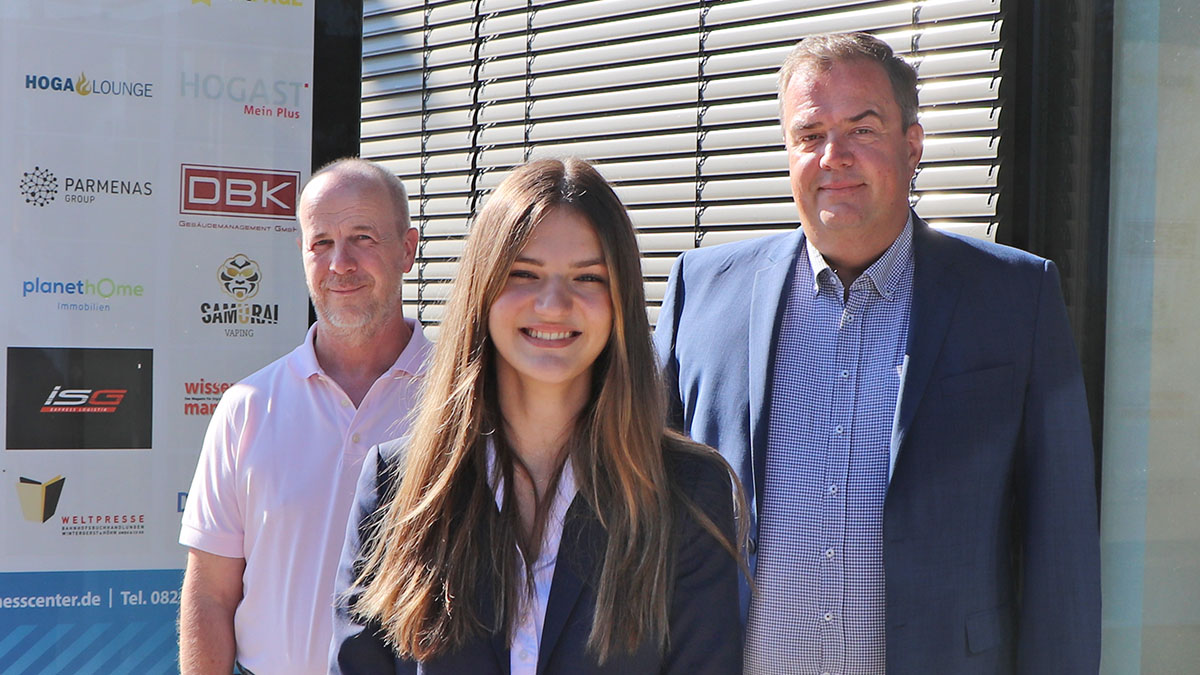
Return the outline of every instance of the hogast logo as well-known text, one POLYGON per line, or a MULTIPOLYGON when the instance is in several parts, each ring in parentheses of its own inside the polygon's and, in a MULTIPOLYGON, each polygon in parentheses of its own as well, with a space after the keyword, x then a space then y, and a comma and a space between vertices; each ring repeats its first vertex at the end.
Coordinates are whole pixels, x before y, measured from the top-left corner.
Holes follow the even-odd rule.
POLYGON ((127 389, 64 389, 60 385, 53 388, 39 411, 43 413, 115 413, 128 391, 127 389))
POLYGON ((299 172, 238 167, 226 167, 191 164, 182 164, 181 169, 181 186, 180 213, 198 215, 231 215, 254 218, 291 219, 295 217, 300 176, 299 172))

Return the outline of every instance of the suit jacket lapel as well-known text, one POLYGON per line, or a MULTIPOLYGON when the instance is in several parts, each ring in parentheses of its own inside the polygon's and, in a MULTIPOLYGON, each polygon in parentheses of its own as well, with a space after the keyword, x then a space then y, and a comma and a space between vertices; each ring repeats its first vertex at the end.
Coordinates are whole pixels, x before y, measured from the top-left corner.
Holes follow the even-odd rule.
POLYGON ((922 220, 914 216, 913 248, 914 256, 914 285, 908 337, 908 360, 898 406, 898 420, 892 441, 893 449, 900 450, 925 391, 951 321, 961 288, 951 262, 942 255, 942 235, 934 231, 922 220))
POLYGON ((777 253, 773 254, 766 266, 756 271, 750 300, 748 360, 749 371, 748 378, 750 429, 750 453, 753 464, 754 492, 748 495, 753 521, 757 523, 757 510, 762 498, 768 430, 768 410, 770 370, 779 327, 785 306, 786 289, 795 267, 796 256, 802 253, 804 240, 801 229, 797 228, 794 233, 783 239, 777 253))
MULTIPOLYGON (((597 583, 599 575, 599 565, 605 551, 606 535, 594 513, 582 496, 577 494, 569 508, 565 519, 544 619, 539 648, 537 673, 545 673, 550 658, 576 605, 584 585, 597 583)), ((584 625, 591 627, 589 616, 584 625)))

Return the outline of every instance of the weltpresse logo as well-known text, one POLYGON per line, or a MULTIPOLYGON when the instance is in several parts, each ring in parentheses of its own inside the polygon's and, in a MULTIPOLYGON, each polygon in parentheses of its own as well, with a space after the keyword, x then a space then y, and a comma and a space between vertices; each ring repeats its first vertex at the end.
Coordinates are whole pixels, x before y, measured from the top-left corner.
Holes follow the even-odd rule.
POLYGON ((65 479, 61 474, 43 483, 25 476, 20 477, 17 486, 17 491, 24 519, 30 522, 39 523, 44 523, 55 515, 65 483, 65 479))
POLYGON ((64 175, 61 182, 61 191, 59 177, 48 168, 36 165, 32 171, 24 172, 20 181, 20 191, 27 204, 43 207, 48 205, 61 195, 61 201, 66 204, 89 205, 100 199, 129 197, 134 198, 151 196, 153 192, 152 181, 106 176, 64 175))
POLYGON ((204 73, 193 71, 180 72, 180 97, 191 100, 208 100, 223 104, 242 115, 265 118, 296 120, 301 119, 303 110, 309 107, 309 83, 282 79, 268 79, 242 75, 228 75, 221 73, 204 73))
POLYGON ((82 70, 77 77, 73 75, 29 73, 24 76, 25 90, 65 93, 86 97, 93 95, 101 97, 153 98, 153 83, 133 80, 123 80, 105 76, 98 78, 90 78, 82 70))
POLYGON ((236 216, 250 218, 293 219, 295 215, 300 179, 300 172, 238 167, 228 167, 191 164, 181 164, 180 213, 190 215, 236 216))
POLYGON ((219 324, 227 326, 224 333, 228 337, 253 337, 253 326, 278 324, 279 308, 278 303, 262 303, 248 302, 258 295, 263 276, 259 264, 244 254, 239 253, 224 260, 218 267, 216 276, 220 290, 225 296, 223 300, 200 303, 200 319, 205 324, 219 324))
POLYGON ((35 450, 150 449, 151 443, 153 357, 150 349, 27 347, 9 347, 7 351, 7 414, 6 447, 11 450, 35 450))

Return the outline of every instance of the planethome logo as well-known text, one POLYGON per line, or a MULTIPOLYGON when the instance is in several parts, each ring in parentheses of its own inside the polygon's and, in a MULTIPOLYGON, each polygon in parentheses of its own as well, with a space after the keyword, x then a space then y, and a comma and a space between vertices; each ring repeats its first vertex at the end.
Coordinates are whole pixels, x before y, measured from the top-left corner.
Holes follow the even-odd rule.
POLYGON ((299 120, 302 116, 302 105, 307 108, 309 83, 285 80, 269 80, 238 75, 228 76, 218 73, 180 72, 180 96, 186 99, 206 100, 230 103, 245 116, 299 120))
POLYGON ((55 515, 65 483, 65 477, 59 475, 43 483, 27 477, 20 477, 17 486, 17 490, 23 516, 27 521, 37 523, 44 523, 55 515))
POLYGON ((103 277, 94 281, 90 279, 58 279, 35 276, 33 280, 26 279, 21 282, 21 298, 29 300, 41 298, 49 298, 54 300, 56 309, 62 311, 111 311, 112 305, 101 300, 133 301, 144 297, 145 290, 142 284, 115 280, 110 277, 103 277))
POLYGON ((217 279, 221 290, 229 300, 200 303, 200 317, 203 324, 218 324, 230 326, 224 330, 227 337, 253 337, 253 325, 274 325, 278 323, 279 305, 247 302, 258 295, 263 273, 258 263, 243 254, 239 253, 222 261, 217 271, 217 279))
POLYGON ((20 184, 20 191, 26 203, 39 207, 44 207, 54 200, 58 192, 58 179, 50 170, 35 166, 33 172, 24 172, 20 184))
POLYGON ((250 168, 181 164, 180 213, 191 215, 237 216, 249 218, 291 219, 295 218, 300 179, 300 172, 250 168))
MULTIPOLYGON (((150 197, 153 193, 152 181, 105 177, 81 176, 65 176, 62 181, 61 195, 63 203, 78 205, 89 205, 100 199, 112 197, 150 197)), ((58 177, 50 169, 39 166, 35 166, 33 171, 23 173, 20 183, 20 191, 27 204, 42 207, 49 205, 60 194, 58 177)))
POLYGON ((24 80, 26 90, 32 90, 71 93, 84 97, 95 95, 99 97, 111 96, 116 97, 153 98, 153 83, 127 80, 120 80, 103 77, 91 79, 82 70, 77 77, 39 74, 26 74, 24 80))

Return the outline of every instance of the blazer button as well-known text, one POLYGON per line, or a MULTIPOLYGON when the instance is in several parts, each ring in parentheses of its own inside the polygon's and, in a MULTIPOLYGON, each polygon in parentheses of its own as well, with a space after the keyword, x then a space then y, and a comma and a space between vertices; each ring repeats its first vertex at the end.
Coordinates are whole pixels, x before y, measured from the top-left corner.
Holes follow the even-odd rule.
POLYGON ((751 555, 756 554, 757 548, 757 543, 755 538, 749 537, 747 544, 748 551, 751 555))

